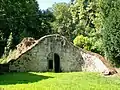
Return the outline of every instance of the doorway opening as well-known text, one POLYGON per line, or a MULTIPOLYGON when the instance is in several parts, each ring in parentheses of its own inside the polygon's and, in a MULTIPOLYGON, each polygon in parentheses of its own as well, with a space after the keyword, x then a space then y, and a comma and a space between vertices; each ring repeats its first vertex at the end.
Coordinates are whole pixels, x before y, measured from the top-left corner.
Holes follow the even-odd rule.
POLYGON ((55 73, 60 72, 60 58, 58 54, 54 53, 54 71, 57 72, 55 73))
POLYGON ((48 60, 48 71, 52 71, 57 72, 55 73, 61 72, 60 67, 60 58, 58 54, 54 53, 49 53, 47 58, 48 60))
POLYGON ((53 60, 49 60, 48 63, 48 67, 49 69, 53 69, 53 60))

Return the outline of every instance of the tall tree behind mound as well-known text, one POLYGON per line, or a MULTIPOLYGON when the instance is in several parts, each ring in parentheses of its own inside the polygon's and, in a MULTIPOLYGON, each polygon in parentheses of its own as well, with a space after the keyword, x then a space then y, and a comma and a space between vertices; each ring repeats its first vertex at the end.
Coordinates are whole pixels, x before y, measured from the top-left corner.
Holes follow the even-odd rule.
POLYGON ((3 0, 1 4, 3 7, 5 16, 4 14, 4 20, 6 20, 5 24, 6 23, 7 30, 8 32, 12 32, 13 34, 13 39, 14 43, 18 43, 19 40, 24 37, 27 36, 33 35, 33 33, 36 34, 35 31, 36 33, 39 28, 38 23, 39 12, 38 7, 36 0, 3 0))
POLYGON ((105 46, 104 52, 105 52, 107 57, 115 64, 117 65, 120 64, 120 0, 100 0, 100 4, 102 8, 101 7, 102 13, 101 12, 102 18, 102 25, 103 27, 102 30, 103 28, 102 32, 103 38, 104 48, 105 46))
MULTIPOLYGON (((84 39, 85 38, 87 37, 88 39, 86 43, 90 43, 86 45, 87 46, 80 47, 88 50, 89 50, 93 52, 95 52, 103 55, 103 50, 101 36, 101 30, 100 26, 101 27, 100 23, 101 21, 99 17, 99 13, 101 12, 99 9, 99 5, 98 7, 99 1, 97 0, 75 0, 75 2, 71 5, 70 10, 70 11, 72 15, 74 25, 75 23, 75 28, 73 32, 73 33, 76 37, 76 38, 82 35, 84 39)), ((77 40, 81 42, 85 40, 79 39, 77 40)))
POLYGON ((0 37, 3 37, 3 39, 6 43, 2 48, 3 48, 8 45, 7 44, 7 42, 10 34, 12 31, 12 36, 13 38, 12 43, 10 47, 10 48, 14 48, 24 37, 33 37, 37 39, 46 34, 49 34, 51 29, 51 28, 48 22, 49 22, 48 17, 51 18, 52 18, 52 14, 47 14, 48 12, 45 13, 40 10, 39 11, 38 5, 36 0, 1 0, 0 3, 0 31, 1 29, 0 33, 0 37))
POLYGON ((69 7, 70 9, 70 4, 64 3, 56 3, 52 5, 54 6, 52 8, 53 12, 53 16, 54 15, 56 20, 52 23, 53 28, 55 33, 58 33, 62 35, 67 37, 71 42, 73 38, 73 34, 72 33, 75 27, 73 23, 72 22, 72 14, 70 12, 69 7))

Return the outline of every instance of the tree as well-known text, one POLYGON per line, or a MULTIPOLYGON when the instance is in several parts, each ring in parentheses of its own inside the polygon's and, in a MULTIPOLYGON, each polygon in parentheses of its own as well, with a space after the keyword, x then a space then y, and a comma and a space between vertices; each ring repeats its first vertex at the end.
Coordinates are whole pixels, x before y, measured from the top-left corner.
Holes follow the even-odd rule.
POLYGON ((7 57, 8 56, 11 49, 11 48, 13 37, 11 32, 7 41, 7 46, 5 47, 4 56, 2 57, 7 57))
POLYGON ((101 21, 102 29, 103 42, 104 46, 104 51, 108 59, 112 61, 114 64, 119 65, 120 63, 120 12, 119 14, 120 8, 120 0, 100 0, 100 7, 102 7, 101 10, 102 11, 101 15, 102 23, 101 21))
MULTIPOLYGON (((3 11, 2 9, 4 16, 4 18, 3 19, 5 23, 5 27, 8 27, 4 29, 4 30, 8 32, 6 39, 9 37, 10 32, 14 33, 13 34, 13 43, 16 45, 22 38, 26 36, 30 36, 32 32, 32 34, 32 35, 34 34, 33 31, 34 32, 39 29, 38 26, 37 22, 38 23, 37 19, 38 20, 39 13, 37 12, 39 12, 37 2, 34 0, 30 0, 22 1, 24 0, 19 1, 13 0, 2 0, 1 5, 2 8, 3 6, 3 11), (25 33, 26 32, 28 33, 25 33), (26 34, 23 34, 24 33, 26 34)), ((5 34, 7 33, 5 32, 4 32, 5 34)))
POLYGON ((72 15, 73 21, 74 25, 75 23, 75 28, 74 32, 73 32, 75 36, 83 35, 85 37, 89 38, 91 44, 88 44, 91 46, 87 46, 92 48, 90 50, 101 54, 102 52, 102 48, 99 47, 102 47, 101 35, 101 31, 100 26, 102 26, 98 23, 100 23, 99 12, 100 12, 98 4, 99 4, 99 1, 97 0, 76 0, 76 2, 75 3, 71 5, 70 10, 72 15), (96 43, 100 45, 96 46, 96 43), (100 43, 97 42, 98 39, 100 43))
POLYGON ((42 36, 46 35, 47 34, 51 34, 55 32, 53 31, 51 23, 54 23, 52 22, 56 19, 55 18, 51 10, 49 9, 45 10, 43 10, 40 15, 39 18, 40 21, 38 21, 42 23, 38 25, 40 25, 41 35, 42 36))
POLYGON ((76 23, 76 28, 75 33, 78 34, 78 33, 84 35, 85 36, 89 36, 93 31, 94 33, 96 28, 95 27, 94 21, 96 17, 97 7, 97 1, 95 0, 76 0, 75 4, 71 5, 71 11, 73 19, 73 22, 76 23))
POLYGON ((72 40, 73 36, 72 38, 72 33, 74 29, 74 26, 72 22, 72 16, 69 10, 70 5, 66 3, 56 3, 58 4, 54 4, 52 8, 53 10, 53 15, 54 15, 56 19, 53 23, 54 24, 52 24, 55 31, 55 32, 65 36, 70 40, 72 40))
MULTIPOLYGON (((34 37, 35 39, 39 39, 40 37, 45 35, 51 33, 51 28, 50 24, 51 20, 53 17, 52 13, 48 11, 43 11, 39 10, 38 5, 36 0, 5 0, 1 0, 0 7, 0 35, 2 42, 4 39, 5 43, 2 47, 3 48, 7 46, 7 41, 9 38, 10 33, 12 33, 13 41, 12 39, 11 49, 14 49, 17 44, 25 37, 34 37)), ((2 50, 2 52, 0 51, 2 54, 3 52, 2 50)))

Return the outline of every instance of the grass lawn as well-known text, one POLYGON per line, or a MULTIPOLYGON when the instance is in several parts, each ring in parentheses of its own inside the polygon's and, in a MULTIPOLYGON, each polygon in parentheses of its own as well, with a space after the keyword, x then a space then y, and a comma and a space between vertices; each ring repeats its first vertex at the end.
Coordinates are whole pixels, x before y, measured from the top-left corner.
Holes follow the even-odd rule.
POLYGON ((98 75, 100 74, 94 73, 82 72, 64 73, 39 73, 31 72, 29 73, 10 73, 2 75, 0 75, 0 90, 120 90, 120 78, 116 77, 105 77, 98 75))

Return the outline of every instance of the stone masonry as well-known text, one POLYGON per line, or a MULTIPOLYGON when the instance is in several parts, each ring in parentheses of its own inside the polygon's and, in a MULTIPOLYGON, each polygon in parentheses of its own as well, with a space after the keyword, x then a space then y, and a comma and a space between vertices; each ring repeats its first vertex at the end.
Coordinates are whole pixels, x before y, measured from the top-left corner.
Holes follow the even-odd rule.
POLYGON ((50 57, 52 61, 53 59, 53 65, 55 64, 54 61, 54 56, 52 54, 56 54, 55 53, 59 56, 60 62, 60 70, 65 72, 76 71, 82 71, 82 67, 84 63, 84 62, 81 55, 81 50, 79 48, 75 47, 74 46, 72 43, 68 42, 66 38, 62 36, 58 35, 49 35, 44 37, 43 37, 35 43, 35 45, 23 54, 19 56, 20 57, 15 60, 12 60, 8 63, 10 63, 9 70, 12 71, 22 72, 33 71, 38 71, 42 72, 45 71, 49 71, 48 64, 48 60, 50 60, 50 57), (51 57, 50 54, 52 55, 51 57))
POLYGON ((9 71, 24 72, 34 71, 37 72, 53 71, 62 72, 60 71, 65 72, 82 71, 103 72, 108 73, 109 73, 109 69, 100 59, 93 56, 92 56, 84 51, 82 49, 75 46, 70 42, 63 36, 61 36, 57 34, 52 34, 54 35, 48 35, 41 38, 32 45, 25 51, 20 54, 21 55, 16 56, 16 58, 12 58, 8 63, 9 63, 9 71))

